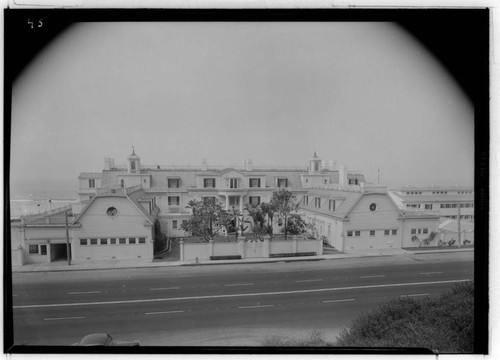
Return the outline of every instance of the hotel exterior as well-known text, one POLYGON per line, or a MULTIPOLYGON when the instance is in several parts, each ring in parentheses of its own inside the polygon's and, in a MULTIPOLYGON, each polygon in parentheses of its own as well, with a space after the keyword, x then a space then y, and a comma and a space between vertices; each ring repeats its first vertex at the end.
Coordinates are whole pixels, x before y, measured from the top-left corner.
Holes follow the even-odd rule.
MULTIPOLYGON (((205 160, 198 166, 144 166, 134 150, 124 165, 115 165, 114 159, 106 158, 102 172, 82 172, 78 179, 79 206, 21 219, 11 225, 15 263, 47 262, 66 257, 76 260, 118 260, 137 259, 152 260, 154 256, 154 241, 161 232, 169 237, 184 237, 189 235, 181 229, 182 222, 189 220, 190 214, 187 207, 189 200, 218 199, 227 210, 234 209, 243 212, 245 203, 257 204, 270 201, 274 191, 284 188, 292 192, 299 204, 298 213, 315 227, 314 236, 323 239, 324 244, 345 252, 366 249, 381 249, 413 247, 439 231, 439 214, 434 211, 416 211, 413 207, 406 209, 405 195, 390 194, 384 186, 367 184, 362 172, 349 170, 343 165, 338 166, 332 161, 323 161, 315 154, 304 167, 272 167, 254 166, 250 159, 241 166, 209 166, 205 160), (61 215, 70 212, 69 237, 69 252, 63 247, 66 237, 61 215)), ((282 223, 277 219, 274 231, 280 233, 282 223)), ((435 245, 440 237, 435 237, 431 245, 435 245)), ((433 205, 442 203, 427 201, 433 205)))

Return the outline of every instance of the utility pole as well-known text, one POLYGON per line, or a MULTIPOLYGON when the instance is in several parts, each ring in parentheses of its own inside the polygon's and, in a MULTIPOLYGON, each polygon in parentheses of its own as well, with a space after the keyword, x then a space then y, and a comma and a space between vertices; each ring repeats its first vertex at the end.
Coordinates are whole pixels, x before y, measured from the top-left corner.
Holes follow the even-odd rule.
POLYGON ((380 168, 378 168, 378 184, 380 184, 380 168))
POLYGON ((461 212, 460 208, 461 204, 459 202, 458 207, 458 247, 461 247, 461 216, 461 212))
POLYGON ((69 234, 68 217, 68 210, 66 210, 65 213, 65 221, 66 235, 66 239, 67 255, 68 265, 71 265, 71 258, 69 238, 69 234))

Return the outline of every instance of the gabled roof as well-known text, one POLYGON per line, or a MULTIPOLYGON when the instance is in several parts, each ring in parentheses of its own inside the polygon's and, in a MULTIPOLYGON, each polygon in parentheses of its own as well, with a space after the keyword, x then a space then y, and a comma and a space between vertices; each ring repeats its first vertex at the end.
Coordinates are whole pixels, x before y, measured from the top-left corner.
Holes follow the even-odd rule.
POLYGON ((98 194, 91 199, 86 205, 75 219, 73 223, 77 223, 90 206, 98 199, 110 197, 117 197, 124 198, 131 202, 136 209, 144 216, 149 223, 154 224, 158 212, 158 208, 154 209, 152 215, 140 204, 138 200, 146 195, 142 189, 139 189, 129 194, 121 193, 111 194, 107 193, 103 195, 98 194))

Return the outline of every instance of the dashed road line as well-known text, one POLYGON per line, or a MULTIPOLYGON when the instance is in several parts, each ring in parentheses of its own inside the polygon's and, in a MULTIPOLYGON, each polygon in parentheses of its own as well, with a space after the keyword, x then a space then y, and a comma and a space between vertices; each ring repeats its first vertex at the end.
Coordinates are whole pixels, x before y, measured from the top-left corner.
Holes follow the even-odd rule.
POLYGON ((168 311, 156 312, 152 312, 146 313, 144 314, 149 315, 166 314, 178 313, 182 313, 185 311, 181 310, 177 310, 179 311, 168 311))
POLYGON ((422 275, 438 274, 442 274, 444 272, 424 272, 422 273, 418 273, 422 275))
POLYGON ((252 306, 240 306, 237 308, 241 309, 258 308, 263 308, 272 307, 275 305, 256 305, 252 306))
POLYGON ((423 293, 421 294, 412 294, 402 295, 399 297, 411 297, 424 296, 428 296, 431 294, 427 293, 423 293))
POLYGON ((253 286, 253 283, 243 283, 241 284, 225 284, 224 286, 228 287, 243 286, 253 286))
POLYGON ((328 300, 322 301, 323 303, 327 303, 344 302, 354 301, 357 299, 340 299, 336 300, 328 300))
POLYGON ((45 321, 62 320, 70 320, 79 319, 83 319, 86 317, 82 316, 84 317, 68 317, 52 318, 44 318, 45 321))
POLYGON ((309 279, 305 280, 298 280, 294 281, 295 283, 310 282, 315 282, 322 281, 322 279, 309 279))
POLYGON ((149 291, 153 291, 170 290, 178 290, 181 288, 179 287, 169 287, 165 288, 150 288, 149 291))
POLYGON ((123 300, 90 302, 68 303, 46 304, 38 304, 13 306, 13 309, 38 308, 63 307, 84 306, 109 305, 140 303, 160 302, 175 301, 198 300, 212 299, 229 298, 260 296, 286 295, 290 294, 311 293, 327 292, 349 290, 365 289, 384 288, 414 286, 429 285, 453 283, 468 282, 472 280, 468 279, 461 279, 459 280, 451 280, 433 281, 421 282, 405 283, 385 284, 371 285, 328 288, 281 291, 270 292, 250 293, 225 294, 213 295, 206 295, 181 297, 146 299, 123 300))
POLYGON ((97 294, 102 292, 100 291, 83 291, 79 292, 68 292, 67 294, 73 295, 86 294, 97 294))
POLYGON ((360 278, 378 278, 385 277, 385 275, 372 275, 368 276, 360 276, 360 278))

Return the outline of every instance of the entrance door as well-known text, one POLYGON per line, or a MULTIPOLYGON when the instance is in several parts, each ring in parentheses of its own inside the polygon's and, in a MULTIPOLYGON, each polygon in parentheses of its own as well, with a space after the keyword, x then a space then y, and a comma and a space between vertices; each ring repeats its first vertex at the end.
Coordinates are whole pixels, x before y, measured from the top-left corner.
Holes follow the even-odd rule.
POLYGON ((59 261, 66 260, 68 259, 67 254, 67 249, 66 244, 51 244, 51 261, 59 261))

